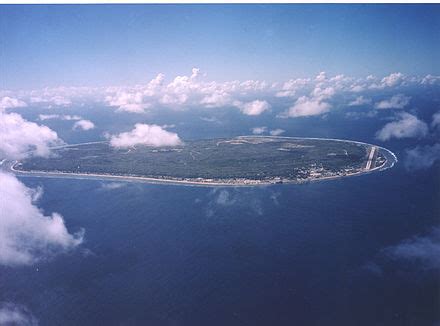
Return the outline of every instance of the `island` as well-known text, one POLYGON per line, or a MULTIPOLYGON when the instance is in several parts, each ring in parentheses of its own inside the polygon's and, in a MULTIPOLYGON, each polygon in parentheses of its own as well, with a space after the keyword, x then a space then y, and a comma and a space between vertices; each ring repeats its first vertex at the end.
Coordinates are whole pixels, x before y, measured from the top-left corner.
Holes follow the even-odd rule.
POLYGON ((355 141, 332 139, 263 136, 241 136, 232 138, 186 141, 180 145, 172 147, 152 147, 139 145, 128 148, 113 148, 108 141, 61 146, 53 149, 50 158, 32 157, 11 163, 11 169, 16 173, 38 174, 49 176, 61 176, 132 180, 152 182, 166 182, 205 185, 260 185, 290 183, 299 183, 357 175, 386 169, 393 166, 397 159, 392 152, 382 147, 355 141))

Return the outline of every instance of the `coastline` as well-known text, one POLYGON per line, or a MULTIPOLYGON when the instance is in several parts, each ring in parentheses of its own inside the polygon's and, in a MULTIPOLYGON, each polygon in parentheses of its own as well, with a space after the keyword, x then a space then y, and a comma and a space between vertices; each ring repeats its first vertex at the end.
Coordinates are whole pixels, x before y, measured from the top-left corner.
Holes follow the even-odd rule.
MULTIPOLYGON (((360 144, 366 146, 374 146, 389 154, 392 158, 392 162, 387 158, 383 164, 368 170, 362 169, 353 173, 349 173, 341 175, 334 175, 318 177, 309 177, 305 179, 295 180, 284 179, 278 180, 258 180, 246 179, 234 181, 229 180, 211 180, 199 178, 193 180, 189 179, 184 180, 176 178, 158 178, 141 176, 125 175, 102 174, 96 173, 84 173, 53 171, 27 171, 14 169, 19 162, 17 161, 11 162, 9 169, 17 175, 38 177, 84 179, 111 181, 134 182, 139 182, 155 184, 168 184, 192 186, 221 187, 250 187, 289 184, 302 184, 311 182, 332 180, 340 178, 362 175, 377 171, 382 171, 393 167, 398 160, 395 154, 386 148, 362 142, 340 139, 300 137, 268 136, 238 136, 237 138, 257 138, 296 139, 329 140, 354 143, 360 144)), ((85 145, 90 143, 83 143, 81 144, 71 144, 60 146, 54 148, 59 148, 72 146, 85 145)), ((105 141, 100 142, 90 142, 93 143, 105 143, 105 141)))
POLYGON ((17 175, 38 177, 84 179, 110 181, 135 182, 140 182, 154 184, 162 184, 179 185, 196 186, 219 187, 249 187, 291 184, 302 184, 311 182, 326 181, 332 180, 340 178, 359 176, 364 174, 368 174, 382 169, 387 164, 386 160, 382 165, 369 170, 362 170, 349 174, 328 176, 316 178, 310 178, 299 180, 283 180, 280 182, 274 182, 262 180, 247 180, 240 182, 230 183, 232 182, 211 181, 195 180, 184 180, 136 176, 120 175, 85 173, 56 172, 40 171, 28 171, 18 170, 13 167, 19 162, 14 162, 10 167, 11 171, 17 175))

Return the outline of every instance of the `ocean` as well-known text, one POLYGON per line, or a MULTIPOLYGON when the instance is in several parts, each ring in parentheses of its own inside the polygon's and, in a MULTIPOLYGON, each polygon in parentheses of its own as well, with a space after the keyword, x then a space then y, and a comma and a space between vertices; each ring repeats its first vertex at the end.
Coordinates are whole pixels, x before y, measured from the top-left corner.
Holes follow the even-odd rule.
MULTIPOLYGON (((408 171, 403 160, 405 149, 415 145, 417 141, 407 142, 392 141, 383 145, 397 154, 399 161, 393 168, 386 171, 335 180, 296 185, 277 185, 257 187, 202 187, 181 185, 113 182, 108 181, 29 177, 19 178, 29 187, 43 187, 44 194, 37 205, 47 214, 57 212, 62 215, 70 233, 85 229, 84 243, 69 252, 31 266, 0 267, 0 301, 16 302, 26 306, 42 325, 354 325, 436 325, 440 320, 440 280, 438 266, 432 266, 432 257, 421 258, 398 250, 402 245, 415 244, 409 249, 414 250, 429 243, 431 231, 439 226, 440 196, 440 174, 438 164, 424 170, 408 171)), ((307 124, 290 122, 286 136, 298 136, 344 138, 379 144, 373 137, 378 125, 368 126, 364 123, 331 118, 312 121, 316 129, 307 128, 307 124)), ((224 137, 248 133, 249 126, 236 127, 232 124, 228 130, 221 126, 203 129, 193 135, 189 126, 182 132, 183 138, 224 137)), ((61 134, 65 140, 72 143, 76 140, 61 134)))
POLYGON ((399 165, 380 173, 301 185, 283 185, 249 188, 220 188, 134 183, 120 183, 83 180, 23 177, 22 181, 30 187, 43 186, 45 193, 39 205, 47 212, 58 212, 62 214, 70 231, 85 228, 85 242, 74 251, 30 267, 1 268, 0 296, 26 305, 43 325, 130 325, 135 324, 168 325, 432 325, 438 319, 439 295, 439 279, 435 270, 421 270, 409 262, 389 258, 383 250, 417 234, 422 234, 438 223, 438 182, 427 172, 411 176, 399 165))

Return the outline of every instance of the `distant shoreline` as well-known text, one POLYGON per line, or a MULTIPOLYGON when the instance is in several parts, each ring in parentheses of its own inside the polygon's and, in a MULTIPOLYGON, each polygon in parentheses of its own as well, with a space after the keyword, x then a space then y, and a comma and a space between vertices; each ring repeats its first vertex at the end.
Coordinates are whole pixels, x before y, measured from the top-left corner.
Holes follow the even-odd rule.
MULTIPOLYGON (((362 169, 353 173, 348 173, 344 175, 335 175, 319 177, 309 177, 305 179, 293 180, 288 179, 272 180, 239 179, 235 182, 230 179, 220 180, 211 180, 199 178, 193 180, 189 179, 183 180, 176 178, 172 178, 166 177, 162 178, 128 175, 119 175, 95 173, 78 172, 46 171, 34 171, 18 170, 14 167, 20 162, 16 161, 10 165, 11 171, 19 175, 25 176, 63 178, 100 180, 110 181, 141 182, 155 184, 167 184, 196 186, 219 187, 250 187, 289 184, 300 184, 319 181, 323 181, 366 174, 379 170, 383 170, 393 167, 397 160, 396 155, 388 149, 378 146, 362 142, 339 139, 321 138, 299 137, 267 136, 239 136, 235 138, 255 137, 285 139, 300 139, 323 140, 328 140, 355 143, 370 146, 374 146, 385 151, 391 155, 393 159, 390 166, 384 167, 390 162, 387 158, 383 164, 372 169, 366 170, 362 169)), ((71 144, 55 147, 57 148, 90 144, 90 143, 71 144)), ((102 143, 100 142, 92 142, 95 143, 102 143)))
POLYGON ((103 180, 109 181, 112 180, 118 180, 128 182, 140 182, 156 184, 168 184, 202 186, 225 187, 249 187, 274 185, 291 184, 302 184, 311 182, 331 180, 341 178, 361 175, 370 173, 380 169, 387 163, 385 162, 384 164, 373 169, 369 170, 362 170, 357 172, 344 175, 338 175, 315 178, 310 178, 299 180, 283 180, 279 182, 274 182, 262 180, 253 180, 249 179, 242 182, 201 181, 181 180, 161 178, 156 178, 136 176, 97 174, 93 173, 56 172, 40 171, 30 171, 16 170, 12 164, 11 169, 14 173, 24 175, 22 176, 47 177, 54 177, 78 179, 103 180))

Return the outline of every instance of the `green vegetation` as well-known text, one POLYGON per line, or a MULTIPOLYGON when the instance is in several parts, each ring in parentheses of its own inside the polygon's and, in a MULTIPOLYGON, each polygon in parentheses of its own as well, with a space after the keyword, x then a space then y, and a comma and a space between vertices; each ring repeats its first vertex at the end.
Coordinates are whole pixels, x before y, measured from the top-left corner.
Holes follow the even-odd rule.
POLYGON ((318 139, 311 139, 245 136, 229 139, 202 140, 187 142, 183 146, 157 148, 142 146, 120 149, 111 147, 107 142, 90 144, 68 146, 54 150, 54 155, 50 158, 31 158, 19 163, 14 167, 19 170, 76 173, 105 174, 194 181, 199 180, 233 183, 242 180, 253 180, 257 182, 268 182, 297 181, 357 173, 365 167, 369 145, 354 142, 318 139))

